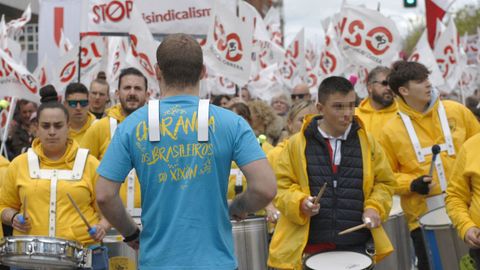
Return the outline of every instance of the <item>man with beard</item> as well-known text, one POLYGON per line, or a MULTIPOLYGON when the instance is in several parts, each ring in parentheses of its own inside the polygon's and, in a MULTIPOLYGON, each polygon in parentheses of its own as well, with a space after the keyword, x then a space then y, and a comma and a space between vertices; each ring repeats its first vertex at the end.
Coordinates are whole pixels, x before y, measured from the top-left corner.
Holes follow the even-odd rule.
POLYGON ((394 94, 388 84, 387 78, 390 73, 390 69, 383 66, 377 66, 369 72, 367 80, 367 88, 369 96, 362 101, 356 110, 355 113, 361 120, 364 124, 366 130, 372 134, 374 138, 378 140, 382 127, 397 113, 397 105, 394 98, 394 94))
MULTIPOLYGON (((118 125, 125 120, 125 118, 139 108, 143 106, 149 97, 147 79, 138 69, 132 67, 122 70, 119 76, 118 88, 115 93, 120 103, 110 108, 107 113, 107 116, 97 121, 92 127, 88 129, 80 143, 81 147, 89 149, 91 154, 101 161, 113 136, 118 125)), ((136 208, 140 208, 140 187, 136 175, 132 173, 126 178, 129 178, 121 188, 120 193, 124 204, 132 215, 137 216, 140 214, 132 212, 136 208), (131 189, 126 190, 128 185, 134 186, 134 197, 131 189)))
MULTIPOLYGON (((444 206, 444 196, 447 185, 447 181, 451 174, 454 163, 461 146, 468 139, 480 131, 480 126, 472 113, 464 106, 457 102, 446 100, 440 100, 438 92, 433 88, 429 80, 429 70, 422 64, 415 62, 398 61, 392 65, 392 71, 388 77, 390 87, 398 97, 398 115, 393 118, 383 127, 379 140, 385 151, 397 181, 396 194, 400 195, 402 208, 406 217, 418 262, 418 270, 430 269, 424 242, 418 219, 428 211, 444 206), (437 155, 434 161, 434 170, 430 171, 433 155, 437 150, 437 155)), ((434 265, 432 269, 437 269, 434 265)))

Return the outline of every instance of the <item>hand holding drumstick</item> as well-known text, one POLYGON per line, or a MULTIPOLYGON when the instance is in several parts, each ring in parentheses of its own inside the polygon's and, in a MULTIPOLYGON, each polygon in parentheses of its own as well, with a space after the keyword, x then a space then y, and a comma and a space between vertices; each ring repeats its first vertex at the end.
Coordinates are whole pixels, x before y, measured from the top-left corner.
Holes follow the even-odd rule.
POLYGON ((301 207, 301 211, 307 216, 310 217, 315 215, 319 213, 320 206, 319 201, 320 199, 323 195, 326 189, 327 184, 325 181, 325 183, 320 190, 317 196, 315 197, 310 196, 306 198, 302 201, 301 207))

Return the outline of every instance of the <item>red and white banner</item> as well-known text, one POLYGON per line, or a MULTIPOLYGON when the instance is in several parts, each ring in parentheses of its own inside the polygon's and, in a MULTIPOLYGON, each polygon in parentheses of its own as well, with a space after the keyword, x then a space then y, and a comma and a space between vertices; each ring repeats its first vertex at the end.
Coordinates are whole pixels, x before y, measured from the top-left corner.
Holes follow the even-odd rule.
POLYGON ((429 71, 431 72, 429 78, 432 85, 438 87, 444 85, 445 81, 439 68, 437 61, 433 52, 428 42, 427 35, 426 29, 418 41, 411 55, 408 60, 411 61, 418 62, 426 66, 429 71))
POLYGON ((318 64, 320 72, 324 77, 329 76, 338 76, 342 74, 345 70, 347 68, 347 64, 342 53, 337 45, 338 43, 336 39, 336 33, 332 24, 328 29, 327 33, 325 37, 325 47, 321 50, 320 55, 320 59, 318 64))
POLYGON ((286 49, 284 57, 280 67, 279 67, 281 75, 282 81, 287 87, 292 88, 296 85, 303 82, 305 78, 306 74, 305 49, 305 44, 304 29, 302 28, 297 34, 294 39, 286 49))
POLYGON ((27 7, 20 18, 12 20, 6 24, 9 37, 13 37, 16 32, 21 30, 23 26, 25 26, 31 19, 31 8, 29 3, 27 7))
POLYGON ((51 71, 48 67, 48 65, 46 57, 42 60, 42 61, 37 67, 33 73, 34 77, 36 78, 38 83, 38 87, 41 88, 48 84, 52 82, 53 76, 51 71))
POLYGON ((128 37, 108 37, 108 54, 107 59, 106 72, 107 80, 110 85, 111 91, 112 92, 118 87, 118 83, 117 83, 119 75, 121 70, 127 67, 127 62, 126 64, 125 60, 128 48, 129 50, 128 43, 128 37))
POLYGON ((435 37, 437 30, 436 31, 437 25, 437 20, 441 21, 444 16, 450 5, 454 1, 450 0, 425 0, 426 20, 426 24, 428 35, 428 40, 431 47, 434 48, 434 43, 435 37))
POLYGON ((266 26, 261 16, 256 9, 256 8, 244 1, 239 1, 239 17, 250 27, 254 27, 253 44, 257 41, 270 41, 270 35, 266 28, 266 26))
POLYGON ((474 92, 478 89, 478 85, 480 77, 479 74, 478 70, 478 66, 474 65, 470 65, 463 68, 462 74, 461 78, 458 83, 458 88, 460 88, 463 93, 461 94, 465 97, 467 97, 474 94, 474 92))
POLYGON ((280 74, 278 74, 278 66, 276 63, 263 69, 260 72, 254 79, 249 82, 247 86, 252 97, 260 99, 269 102, 273 97, 277 95, 284 89, 278 79, 279 79, 280 74))
MULTIPOLYGON (((72 44, 78 44, 80 29, 80 19, 79 19, 81 7, 83 1, 73 0, 40 0, 39 15, 39 43, 38 62, 42 61, 46 56, 50 65, 57 63, 61 60, 59 51, 62 29, 66 38, 70 40, 72 44)), ((49 68, 54 68, 53 66, 49 68)))
POLYGON ((154 39, 146 24, 139 18, 135 20, 134 24, 136 24, 136 31, 130 33, 131 46, 127 52, 125 60, 128 66, 132 66, 140 70, 145 76, 148 82, 148 87, 152 98, 156 98, 160 97, 160 91, 156 77, 155 67, 156 59, 156 51, 160 43, 154 39))
POLYGON ((279 9, 272 6, 267 13, 264 18, 264 22, 266 26, 267 30, 270 34, 270 39, 275 43, 280 46, 283 46, 283 35, 281 29, 281 18, 280 11, 279 9))
POLYGON ((0 92, 2 96, 10 96, 17 97, 21 99, 26 99, 35 102, 39 102, 40 98, 38 94, 38 83, 36 79, 25 67, 21 65, 16 63, 6 52, 0 49, 0 92))
POLYGON ((344 6, 342 9, 341 17, 338 23, 341 35, 340 38, 340 46, 347 59, 355 64, 372 68, 379 65, 384 66, 389 66, 394 59, 396 59, 401 47, 401 38, 394 22, 376 11, 354 6, 344 6))
MULTIPOLYGON (((126 33, 130 32, 135 26, 132 21, 135 12, 143 19, 152 33, 159 34, 184 33, 188 34, 203 35, 207 33, 210 20, 213 13, 214 0, 191 0, 173 1, 167 0, 145 1, 121 0, 84 0, 82 22, 82 32, 95 32, 126 33)), ((223 0, 224 4, 228 6, 231 11, 235 12, 235 1, 223 0)))
POLYGON ((215 9, 207 36, 207 43, 204 50, 204 60, 207 66, 217 73, 240 86, 244 86, 248 81, 250 76, 252 47, 253 29, 252 25, 247 25, 239 18, 229 11, 223 4, 216 2, 215 9))
POLYGON ((460 53, 459 40, 456 27, 453 18, 448 24, 446 30, 442 33, 440 37, 437 41, 434 48, 434 53, 437 62, 448 87, 450 91, 454 89, 460 79, 462 73, 462 69, 466 63, 462 63, 467 59, 463 59, 460 53))

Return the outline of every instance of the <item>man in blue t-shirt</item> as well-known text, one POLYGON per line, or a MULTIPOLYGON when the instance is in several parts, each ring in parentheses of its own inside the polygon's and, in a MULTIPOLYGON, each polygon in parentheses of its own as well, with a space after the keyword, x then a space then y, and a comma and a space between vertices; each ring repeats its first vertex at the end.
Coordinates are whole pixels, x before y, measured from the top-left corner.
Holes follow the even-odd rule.
POLYGON ((125 237, 124 241, 136 249, 140 248, 139 269, 236 269, 237 265, 234 255, 230 216, 239 219, 266 206, 276 195, 276 178, 246 120, 229 111, 212 105, 201 106, 205 103, 198 98, 199 82, 205 71, 201 49, 198 43, 188 35, 176 34, 166 37, 157 50, 157 76, 164 98, 159 102, 153 101, 131 114, 118 128, 98 169, 99 177, 96 188, 98 205, 109 222, 125 237), (136 169, 142 192, 142 220, 143 230, 141 234, 133 219, 126 213, 117 191, 132 167, 136 169), (247 179, 248 189, 229 204, 226 198, 229 174, 232 160, 237 163, 247 179))

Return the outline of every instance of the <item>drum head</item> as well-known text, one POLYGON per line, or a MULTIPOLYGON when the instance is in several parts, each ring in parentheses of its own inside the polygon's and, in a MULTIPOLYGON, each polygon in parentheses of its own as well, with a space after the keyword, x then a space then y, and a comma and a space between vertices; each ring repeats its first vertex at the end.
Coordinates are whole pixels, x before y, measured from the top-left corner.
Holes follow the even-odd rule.
POLYGON ((325 269, 332 270, 360 270, 367 269, 372 266, 373 262, 371 258, 366 255, 359 253, 355 252, 343 251, 333 251, 329 252, 326 252, 313 255, 304 262, 308 269, 317 270, 321 270, 325 269))
POLYGON ((440 207, 442 208, 435 209, 426 213, 426 214, 421 217, 419 221, 422 226, 433 227, 440 227, 449 226, 452 224, 450 219, 447 214, 446 211, 445 207, 440 207))

